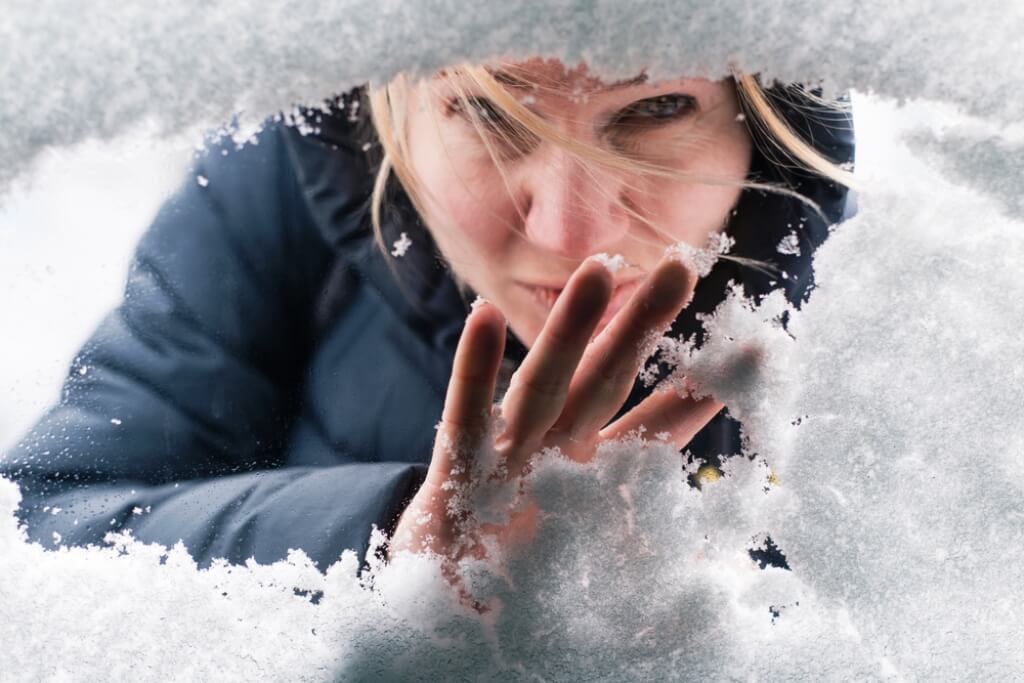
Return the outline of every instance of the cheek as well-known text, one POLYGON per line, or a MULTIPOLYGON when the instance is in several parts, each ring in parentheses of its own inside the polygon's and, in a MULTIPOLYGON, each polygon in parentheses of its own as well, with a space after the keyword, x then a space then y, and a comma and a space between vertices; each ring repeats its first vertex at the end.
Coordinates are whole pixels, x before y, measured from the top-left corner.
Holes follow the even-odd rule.
POLYGON ((448 218, 447 229, 457 234, 467 248, 486 254, 507 251, 518 236, 515 231, 517 213, 500 179, 496 183, 482 173, 471 182, 465 178, 455 178, 443 191, 441 209, 448 218))
POLYGON ((728 134, 714 137, 715 144, 705 144, 692 147, 689 154, 672 165, 675 169, 692 177, 694 181, 663 179, 655 180, 647 186, 645 202, 648 209, 648 217, 666 233, 666 237, 683 240, 695 246, 703 246, 708 236, 723 227, 742 192, 741 184, 745 179, 750 165, 751 147, 746 131, 732 131, 728 134), (726 184, 699 183, 700 178, 723 180, 726 184))
POLYGON ((478 150, 457 136, 445 135, 427 116, 412 116, 410 128, 410 165, 423 190, 427 224, 444 252, 482 255, 503 251, 515 235, 518 214, 501 177, 489 158, 481 158, 478 150))
POLYGON ((704 246, 708 236, 722 228, 729 217, 732 209, 742 191, 738 188, 674 182, 665 183, 665 187, 659 192, 660 198, 652 204, 651 220, 665 232, 665 237, 684 241, 694 246, 704 246))
POLYGON ((459 153, 459 145, 444 141, 433 126, 422 125, 411 128, 410 163, 423 191, 427 224, 438 245, 446 255, 462 257, 454 260, 481 259, 506 250, 511 239, 516 236, 514 230, 517 213, 505 190, 504 185, 493 167, 465 161, 459 153))

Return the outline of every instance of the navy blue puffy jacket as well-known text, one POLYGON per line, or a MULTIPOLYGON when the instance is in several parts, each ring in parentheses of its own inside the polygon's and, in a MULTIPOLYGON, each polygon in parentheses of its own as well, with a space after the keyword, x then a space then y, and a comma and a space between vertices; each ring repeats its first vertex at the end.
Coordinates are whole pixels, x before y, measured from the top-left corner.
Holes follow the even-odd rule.
MULTIPOLYGON (((334 113, 323 116, 318 134, 306 136, 283 126, 269 126, 254 145, 213 147, 200 159, 176 195, 164 205, 138 247, 121 305, 107 316, 73 362, 60 401, 0 463, 0 474, 19 482, 24 496, 20 514, 32 538, 47 542, 56 530, 68 544, 100 543, 108 530, 129 529, 140 539, 169 545, 181 540, 201 564, 213 559, 273 561, 300 547, 324 569, 346 549, 364 552, 372 525, 389 530, 425 474, 455 347, 469 305, 436 255, 430 239, 400 191, 393 196, 384 226, 388 241, 407 231, 414 247, 397 265, 401 282, 374 243, 367 210, 373 172, 343 99, 334 113)), ((737 239, 737 254, 778 264, 789 276, 783 280, 724 261, 698 287, 693 305, 677 321, 676 332, 697 333, 696 313, 713 310, 730 278, 756 296, 780 285, 797 304, 811 287, 810 255, 847 208, 846 192, 832 183, 779 168, 758 150, 751 166, 751 179, 787 183, 822 206, 824 219, 800 202, 775 194, 745 190, 728 229, 737 239), (797 226, 802 255, 779 255, 775 246, 797 226)), ((853 161, 851 119, 837 113, 812 116, 791 91, 778 90, 784 115, 820 150, 838 162, 853 161)), ((696 456, 710 458, 739 451, 737 425, 721 414, 690 445, 696 456)), ((526 352, 513 337, 508 349, 510 367, 526 352)), ((647 391, 637 385, 625 408, 635 404, 647 391)))

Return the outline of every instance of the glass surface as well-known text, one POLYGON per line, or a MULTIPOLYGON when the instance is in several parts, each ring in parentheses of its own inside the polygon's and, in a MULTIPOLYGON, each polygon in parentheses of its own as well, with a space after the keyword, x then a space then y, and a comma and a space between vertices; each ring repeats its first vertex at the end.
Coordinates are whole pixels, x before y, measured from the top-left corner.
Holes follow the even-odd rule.
MULTIPOLYGON (((936 84, 908 78, 903 102, 898 77, 869 73, 887 95, 850 93, 857 160, 831 172, 852 171, 853 200, 760 137, 732 81, 596 79, 588 70, 528 60, 496 73, 505 101, 466 71, 434 76, 429 88, 389 96, 407 105, 406 165, 382 196, 380 244, 373 234, 369 197, 382 151, 363 97, 325 92, 330 107, 272 115, 261 132, 236 121, 234 141, 187 122, 135 124, 111 137, 99 98, 80 122, 97 133, 12 161, 10 190, 0 196, 0 455, 0 545, 0 680, 208 679, 334 680, 1013 679, 1024 676, 1020 601, 1024 596, 1024 423, 1019 414, 1024 352, 1021 129, 1011 115, 1021 96, 985 110, 989 89, 955 80, 943 102, 936 84), (655 275, 675 267, 693 281, 639 304, 655 275), (812 175, 787 186, 748 171, 758 164, 812 175), (818 188, 817 206, 795 195, 818 188)), ((807 93, 775 104, 798 120, 801 108, 843 114, 807 93)), ((835 118, 810 136, 839 131, 835 118)))

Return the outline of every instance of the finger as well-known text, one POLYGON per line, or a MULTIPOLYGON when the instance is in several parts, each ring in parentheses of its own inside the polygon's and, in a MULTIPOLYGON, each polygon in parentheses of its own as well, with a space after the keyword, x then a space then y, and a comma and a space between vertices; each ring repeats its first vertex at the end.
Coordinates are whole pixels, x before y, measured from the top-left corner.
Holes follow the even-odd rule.
POLYGON ((606 267, 595 261, 585 261, 571 277, 529 353, 513 377, 502 405, 502 413, 507 426, 500 440, 506 450, 539 442, 560 416, 576 368, 607 305, 612 292, 611 276, 606 267))
POLYGON ((485 302, 470 313, 456 350, 437 439, 427 478, 432 483, 439 484, 449 479, 456 459, 477 450, 486 436, 497 376, 504 352, 505 338, 505 319, 497 307, 485 302))
POLYGON ((650 339, 668 327, 691 298, 696 278, 679 260, 667 258, 660 263, 588 349, 580 364, 580 369, 570 388, 565 410, 556 428, 572 437, 597 431, 616 413, 628 395, 641 365, 650 351, 650 339))
POLYGON ((679 396, 676 390, 670 388, 656 391, 625 415, 599 432, 599 439, 617 439, 627 436, 631 432, 638 432, 642 426, 649 437, 665 438, 679 449, 684 448, 693 438, 724 406, 722 402, 710 396, 697 399, 679 396))

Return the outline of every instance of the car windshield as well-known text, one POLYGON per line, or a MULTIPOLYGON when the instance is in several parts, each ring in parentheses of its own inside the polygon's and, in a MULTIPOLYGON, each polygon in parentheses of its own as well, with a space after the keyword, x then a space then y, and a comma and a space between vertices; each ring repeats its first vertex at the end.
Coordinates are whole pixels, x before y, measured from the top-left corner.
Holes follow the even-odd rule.
POLYGON ((256 8, 234 0, 211 7, 194 2, 103 11, 82 5, 16 2, 1 19, 0 337, 0 680, 425 680, 1018 679, 1024 677, 1024 418, 1024 283, 1023 5, 1016 0, 893 4, 597 3, 343 3, 256 8))

